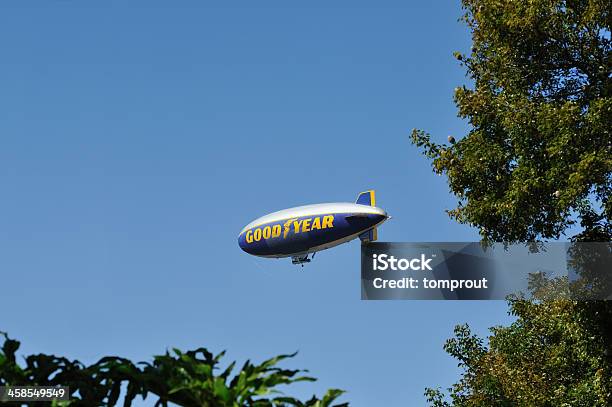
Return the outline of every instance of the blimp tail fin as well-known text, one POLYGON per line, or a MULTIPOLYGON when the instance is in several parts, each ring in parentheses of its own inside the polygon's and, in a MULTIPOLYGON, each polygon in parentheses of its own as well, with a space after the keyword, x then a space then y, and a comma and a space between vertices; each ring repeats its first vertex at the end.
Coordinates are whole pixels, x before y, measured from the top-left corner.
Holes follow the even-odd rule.
POLYGON ((363 242, 369 242, 376 241, 377 239, 377 229, 376 227, 374 228, 369 230, 359 235, 359 239, 363 242))
POLYGON ((367 190, 369 191, 361 192, 359 195, 356 201, 357 204, 372 206, 376 206, 375 194, 375 190, 367 190))
MULTIPOLYGON (((375 191, 373 190, 369 190, 359 194, 356 203, 358 204, 370 206, 376 206, 375 191)), ((369 242, 377 240, 377 228, 373 228, 359 235, 359 237, 362 242, 369 242)))

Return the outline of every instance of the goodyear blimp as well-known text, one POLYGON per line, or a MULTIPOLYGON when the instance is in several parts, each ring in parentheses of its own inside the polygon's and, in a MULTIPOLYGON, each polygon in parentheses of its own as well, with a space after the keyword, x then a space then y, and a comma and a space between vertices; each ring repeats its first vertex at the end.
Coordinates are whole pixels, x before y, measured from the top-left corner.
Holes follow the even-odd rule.
POLYGON ((355 203, 327 203, 302 206, 283 210, 266 215, 255 220, 244 227, 238 237, 239 246, 246 252, 259 257, 276 258, 292 257, 292 264, 301 264, 310 262, 316 252, 322 251, 358 238, 363 242, 373 241, 377 239, 377 227, 390 218, 386 211, 376 206, 375 191, 371 190, 360 193, 355 203))

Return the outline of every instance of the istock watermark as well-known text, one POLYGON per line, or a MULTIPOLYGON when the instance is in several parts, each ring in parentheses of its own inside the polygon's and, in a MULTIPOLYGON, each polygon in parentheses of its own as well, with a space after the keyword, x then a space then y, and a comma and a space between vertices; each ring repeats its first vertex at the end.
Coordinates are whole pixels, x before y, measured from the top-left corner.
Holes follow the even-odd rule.
POLYGON ((612 243, 577 243, 561 242, 482 246, 479 242, 435 243, 396 243, 374 242, 362 245, 361 277, 362 299, 367 300, 440 300, 479 300, 492 299, 503 300, 509 295, 517 295, 526 297, 569 298, 581 300, 612 299, 612 243))
POLYGON ((421 254, 420 258, 414 258, 410 259, 402 258, 397 259, 393 255, 389 256, 386 254, 372 254, 373 262, 373 269, 383 271, 388 269, 393 270, 432 270, 430 263, 433 259, 425 257, 425 254, 421 254))

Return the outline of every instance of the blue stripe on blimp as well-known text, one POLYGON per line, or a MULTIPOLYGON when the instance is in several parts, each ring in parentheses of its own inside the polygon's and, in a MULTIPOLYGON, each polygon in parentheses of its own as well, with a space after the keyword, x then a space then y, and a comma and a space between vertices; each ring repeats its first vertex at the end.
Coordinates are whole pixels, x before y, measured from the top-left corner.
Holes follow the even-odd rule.
POLYGON ((307 252, 311 248, 335 242, 348 236, 360 233, 376 225, 385 219, 385 215, 373 214, 334 213, 332 214, 302 216, 258 225, 241 233, 238 239, 240 247, 246 252, 253 255, 263 256, 288 255, 307 252))

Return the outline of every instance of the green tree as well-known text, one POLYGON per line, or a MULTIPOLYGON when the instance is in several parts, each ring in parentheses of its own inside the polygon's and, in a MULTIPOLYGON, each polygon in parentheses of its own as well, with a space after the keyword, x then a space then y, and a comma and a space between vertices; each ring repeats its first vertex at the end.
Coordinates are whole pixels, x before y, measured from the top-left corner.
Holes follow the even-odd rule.
MULTIPOLYGON (((464 137, 448 137, 448 143, 436 143, 425 131, 413 129, 412 140, 432 162, 434 172, 446 175, 451 192, 458 198, 457 206, 447 212, 455 221, 477 227, 484 242, 521 242, 557 239, 565 235, 570 227, 579 226, 572 240, 586 242, 610 242, 612 235, 612 134, 611 18, 612 6, 611 0, 505 0, 463 0, 464 14, 462 18, 471 32, 472 48, 468 54, 454 53, 465 69, 471 85, 456 88, 454 96, 459 116, 469 122, 470 129, 464 137)), ((537 297, 532 301, 516 298, 510 299, 510 313, 518 318, 511 326, 492 328, 488 343, 472 334, 467 326, 457 326, 454 337, 446 343, 445 350, 457 359, 464 370, 461 380, 449 390, 449 399, 440 390, 428 389, 426 394, 432 406, 612 406, 612 329, 612 308, 609 301, 580 302, 568 300, 553 300, 537 297)))
POLYGON ((464 0, 465 20, 472 33, 471 55, 455 53, 473 83, 473 88, 462 86, 454 90, 460 117, 468 120, 472 128, 465 137, 446 145, 434 143, 423 130, 413 130, 412 139, 432 159, 435 172, 447 176, 450 189, 459 199, 457 207, 449 211, 450 216, 460 222, 478 227, 483 240, 511 242, 558 238, 575 222, 581 222, 583 238, 608 242, 612 234, 612 203, 609 198, 612 191, 612 81, 610 71, 610 33, 612 2, 606 1, 516 0, 512 1, 482 0, 464 0))
MULTIPOLYGON (((146 398, 149 392, 157 396, 156 406, 167 406, 169 402, 186 407, 329 407, 344 391, 330 388, 320 399, 315 396, 305 401, 283 395, 277 387, 303 381, 316 381, 311 377, 303 375, 306 371, 277 368, 278 363, 287 358, 292 358, 295 354, 277 356, 257 365, 247 361, 238 372, 234 373, 235 361, 220 372, 218 365, 225 352, 214 355, 204 348, 186 352, 177 349, 155 357, 152 363, 146 362, 135 364, 126 359, 117 357, 105 357, 88 367, 78 361, 52 355, 38 354, 25 357, 25 366, 21 366, 17 361, 16 353, 20 345, 18 341, 11 339, 5 333, 0 333, 5 339, 0 351, 0 386, 26 386, 69 386, 71 398, 68 402, 56 402, 57 406, 115 406, 123 393, 123 406, 129 406, 138 395, 146 398)), ((335 407, 347 407, 349 403, 341 403, 335 407)))
POLYGON ((466 324, 455 327, 455 336, 446 342, 444 348, 449 354, 458 360, 463 372, 461 379, 449 389, 450 400, 446 399, 440 389, 427 389, 425 393, 431 405, 435 407, 551 406, 578 406, 591 407, 612 405, 612 379, 610 365, 608 336, 601 329, 612 320, 612 307, 599 307, 596 302, 586 305, 577 301, 559 300, 536 302, 513 298, 510 302, 510 313, 518 319, 508 327, 494 327, 486 347, 483 340, 472 333, 466 324))

